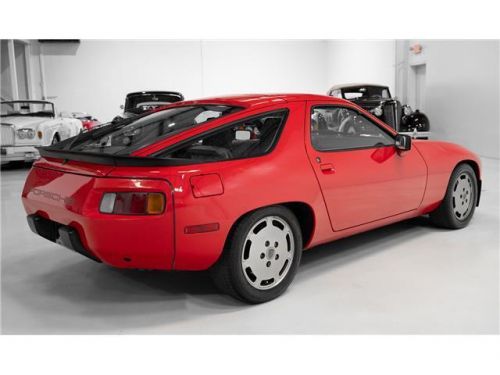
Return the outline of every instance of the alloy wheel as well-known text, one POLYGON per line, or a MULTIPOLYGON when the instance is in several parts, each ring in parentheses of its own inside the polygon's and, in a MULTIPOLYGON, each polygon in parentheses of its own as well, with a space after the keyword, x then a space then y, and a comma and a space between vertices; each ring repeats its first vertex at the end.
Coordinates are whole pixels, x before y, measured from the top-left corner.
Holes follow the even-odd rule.
POLYGON ((453 186, 452 198, 452 202, 453 212, 456 218, 462 221, 466 219, 469 215, 471 213, 474 202, 474 186, 471 178, 468 173, 461 173, 456 180, 453 186))
POLYGON ((280 283, 286 276, 291 267, 293 261, 295 249, 293 232, 289 224, 283 218, 276 216, 267 216, 253 225, 247 235, 243 245, 243 251, 241 259, 241 265, 246 279, 252 287, 260 290, 271 289, 280 283))

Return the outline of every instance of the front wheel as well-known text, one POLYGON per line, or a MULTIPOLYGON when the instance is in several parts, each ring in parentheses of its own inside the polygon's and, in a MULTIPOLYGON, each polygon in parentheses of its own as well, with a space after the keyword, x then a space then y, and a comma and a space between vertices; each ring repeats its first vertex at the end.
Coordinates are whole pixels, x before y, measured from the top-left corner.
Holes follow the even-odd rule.
POLYGON ((293 280, 300 262, 302 250, 302 238, 299 224, 293 213, 287 208, 280 206, 272 206, 255 211, 244 218, 236 226, 219 261, 212 269, 212 274, 215 284, 223 291, 237 298, 250 303, 262 303, 274 299, 283 293, 293 280))
POLYGON ((447 189, 445 197, 438 208, 430 214, 430 218, 433 223, 438 226, 451 229, 459 229, 468 225, 474 213, 476 205, 478 193, 478 186, 476 174, 469 164, 461 164, 456 167, 451 176, 447 189))

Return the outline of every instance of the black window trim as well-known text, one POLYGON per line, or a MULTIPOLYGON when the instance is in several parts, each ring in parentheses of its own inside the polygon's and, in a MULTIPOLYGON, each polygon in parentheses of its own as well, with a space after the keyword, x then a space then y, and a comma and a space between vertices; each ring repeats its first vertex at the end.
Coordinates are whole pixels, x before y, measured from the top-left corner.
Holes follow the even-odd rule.
MULTIPOLYGON (((290 110, 286 107, 280 109, 264 112, 251 116, 235 120, 225 125, 220 126, 189 138, 183 141, 179 144, 173 145, 171 147, 189 142, 199 137, 233 126, 239 122, 263 116, 267 114, 285 112, 284 119, 277 134, 273 145, 266 154, 244 158, 239 158, 223 160, 205 161, 192 162, 194 160, 186 159, 162 158, 154 157, 154 154, 145 156, 126 156, 111 154, 103 154, 87 152, 65 150, 49 146, 41 147, 36 147, 42 157, 50 159, 62 159, 62 164, 72 161, 86 162, 96 164, 118 166, 150 167, 171 166, 179 166, 217 162, 221 162, 262 157, 271 153, 279 141, 282 132, 286 124, 290 110)), ((168 147, 161 151, 167 151, 168 147)))
MULTIPOLYGON (((199 124, 193 124, 192 127, 200 126, 215 120, 219 120, 233 114, 235 114, 245 109, 244 107, 221 104, 210 103, 208 104, 199 104, 181 105, 169 106, 156 111, 149 111, 129 118, 125 118, 116 123, 110 122, 86 132, 82 132, 75 136, 62 141, 54 145, 44 146, 52 150, 58 150, 72 152, 79 152, 92 154, 93 152, 69 150, 77 140, 80 144, 90 139, 94 138, 96 133, 99 134, 98 137, 103 137, 117 130, 114 128, 124 127, 153 114, 162 112, 166 110, 192 107, 225 106, 230 108, 229 112, 225 115, 216 118, 212 118, 199 124)), ((179 134, 188 129, 181 129, 165 134, 159 137, 155 142, 160 142, 174 135, 179 134)), ((132 153, 149 146, 151 144, 135 147, 129 151, 132 153)), ((117 153, 108 155, 128 157, 129 156, 117 153)), ((101 155, 101 153, 93 153, 96 154, 101 155)))
POLYGON ((273 152, 280 139, 282 132, 285 127, 290 111, 288 107, 263 112, 247 117, 235 120, 222 126, 214 128, 188 138, 177 144, 165 148, 150 155, 149 157, 155 158, 159 160, 170 160, 177 161, 183 165, 204 164, 218 162, 224 162, 248 159, 254 159, 268 155, 273 152), (250 121, 267 115, 280 114, 284 113, 283 121, 281 123, 273 141, 272 145, 268 151, 259 155, 227 159, 217 160, 208 160, 198 161, 190 159, 162 158, 157 155, 159 154, 163 154, 167 152, 174 152, 184 147, 189 144, 215 133, 221 132, 238 124, 245 121, 250 121))
POLYGON ((311 106, 311 111, 309 117, 309 141, 313 149, 318 152, 323 153, 341 152, 361 150, 370 149, 377 149, 389 147, 394 147, 394 144, 390 145, 372 146, 367 146, 351 148, 340 149, 330 150, 320 150, 315 147, 312 141, 311 126, 310 120, 314 109, 319 108, 324 108, 328 107, 332 108, 343 108, 351 110, 362 116, 367 120, 389 136, 395 141, 396 135, 392 134, 388 130, 383 128, 379 124, 372 120, 363 113, 356 108, 349 106, 345 105, 333 104, 326 104, 324 105, 319 104, 311 106))

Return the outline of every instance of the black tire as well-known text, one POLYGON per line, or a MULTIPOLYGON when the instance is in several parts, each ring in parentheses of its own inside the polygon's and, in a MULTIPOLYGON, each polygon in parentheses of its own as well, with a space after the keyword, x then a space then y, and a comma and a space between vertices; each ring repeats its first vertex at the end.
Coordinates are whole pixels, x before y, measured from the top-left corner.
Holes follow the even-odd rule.
POLYGON ((453 172, 450 178, 445 196, 439 207, 434 211, 430 213, 431 222, 437 226, 450 229, 458 229, 463 228, 468 225, 473 216, 475 210, 478 194, 478 184, 476 174, 470 165, 466 164, 459 164, 453 172), (471 184, 471 191, 467 196, 467 200, 466 204, 470 205, 466 214, 461 217, 457 216, 456 207, 462 202, 456 202, 453 197, 453 195, 456 190, 459 177, 462 179, 470 178, 471 184))
POLYGON ((23 160, 19 160, 15 161, 11 161, 1 165, 1 168, 4 169, 16 169, 23 168, 26 166, 26 162, 23 160))
POLYGON ((281 206, 270 206, 256 211, 245 216, 241 221, 237 223, 226 243, 226 247, 221 257, 211 270, 211 274, 215 284, 221 291, 248 303, 256 304, 269 301, 281 295, 288 287, 292 281, 297 271, 301 258, 303 247, 300 226, 294 214, 288 208, 281 206), (284 277, 275 286, 265 290, 259 289, 251 285, 244 273, 242 264, 245 244, 248 241, 247 236, 254 225, 265 218, 270 216, 275 216, 286 222, 290 228, 293 235, 293 245, 294 251, 291 263, 284 277))
POLYGON ((51 140, 51 145, 54 145, 60 142, 60 138, 58 133, 56 133, 53 137, 52 142, 51 140))

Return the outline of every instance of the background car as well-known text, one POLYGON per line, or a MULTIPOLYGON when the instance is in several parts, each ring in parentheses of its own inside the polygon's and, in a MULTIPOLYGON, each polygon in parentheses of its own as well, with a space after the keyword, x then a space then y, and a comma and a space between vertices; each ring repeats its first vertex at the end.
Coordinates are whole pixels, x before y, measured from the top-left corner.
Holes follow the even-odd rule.
POLYGON ((217 285, 228 294, 251 303, 270 301, 284 292, 295 276, 303 249, 428 213, 434 224, 447 228, 464 228, 470 221, 480 197, 481 185, 480 161, 475 154, 455 144, 433 141, 412 141, 410 136, 400 134, 361 108, 347 101, 320 95, 284 95, 252 95, 181 102, 147 115, 83 133, 76 138, 41 150, 42 158, 35 163, 25 183, 22 196, 30 228, 40 236, 63 245, 99 262, 120 268, 172 270, 210 270, 217 285), (342 119, 338 111, 344 111, 349 120, 342 119))
POLYGON ((86 113, 80 112, 71 112, 71 117, 78 119, 82 122, 83 129, 84 131, 88 131, 99 125, 101 123, 95 117, 86 113))
POLYGON ((54 104, 48 101, 26 100, 18 100, 16 101, 4 101, 0 103, 1 107, 1 164, 16 161, 30 161, 38 158, 38 150, 34 147, 51 145, 80 133, 82 129, 82 125, 81 121, 74 118, 64 117, 61 113, 58 117, 55 111, 54 104))
POLYGON ((426 115, 417 109, 414 112, 409 105, 402 105, 399 100, 392 98, 388 87, 383 85, 363 84, 343 84, 334 86, 328 91, 328 95, 348 100, 369 111, 400 133, 410 135, 415 138, 420 139, 428 139, 430 135, 430 126, 429 121, 426 115))
POLYGON ((166 91, 141 91, 126 94, 125 105, 120 106, 123 110, 123 114, 114 118, 113 121, 118 121, 124 118, 129 118, 141 114, 159 107, 184 100, 184 96, 180 92, 166 91))

